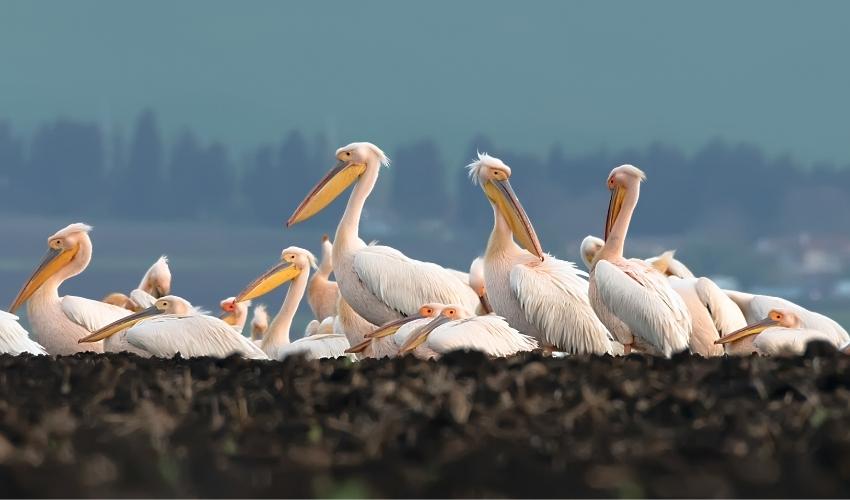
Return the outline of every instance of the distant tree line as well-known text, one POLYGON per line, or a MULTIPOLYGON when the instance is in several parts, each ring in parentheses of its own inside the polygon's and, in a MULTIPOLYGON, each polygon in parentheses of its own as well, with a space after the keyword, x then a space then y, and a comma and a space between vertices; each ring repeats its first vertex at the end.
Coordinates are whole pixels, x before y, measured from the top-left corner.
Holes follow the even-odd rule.
MULTIPOLYGON (((264 144, 236 159, 221 142, 203 143, 188 129, 166 142, 151 111, 144 111, 137 119, 128 138, 94 124, 64 118, 40 125, 30 137, 24 137, 7 122, 0 121, 0 208, 4 213, 108 215, 118 219, 165 220, 215 220, 280 226, 307 191, 332 164, 335 145, 322 136, 306 137, 297 130, 289 132, 278 144, 264 144)), ((648 173, 634 227, 643 234, 673 234, 702 231, 720 236, 751 237, 795 231, 850 233, 850 167, 824 164, 803 166, 788 157, 768 158, 756 146, 713 140, 691 156, 660 142, 638 150, 573 153, 557 145, 543 155, 512 152, 509 144, 495 145, 483 136, 470 141, 468 160, 481 150, 499 156, 514 169, 512 183, 539 230, 575 239, 586 233, 600 233, 608 197, 604 181, 609 170, 620 163, 634 163, 648 173)), ((407 228, 449 221, 454 230, 474 227, 489 230, 493 216, 479 189, 471 185, 462 166, 448 163, 435 142, 425 139, 387 150, 393 161, 368 208, 390 225, 403 219, 407 228)), ((336 209, 317 216, 326 224, 333 224, 340 213, 336 209)))

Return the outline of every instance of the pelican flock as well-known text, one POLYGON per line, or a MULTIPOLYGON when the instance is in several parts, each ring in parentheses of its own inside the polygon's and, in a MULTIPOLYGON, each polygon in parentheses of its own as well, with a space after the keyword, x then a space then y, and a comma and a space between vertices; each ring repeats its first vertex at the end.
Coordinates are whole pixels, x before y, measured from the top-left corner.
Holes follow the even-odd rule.
POLYGON ((351 187, 351 192, 333 238, 322 237, 319 261, 306 249, 291 245, 281 252, 279 261, 239 292, 219 302, 220 316, 212 315, 172 293, 172 271, 165 255, 148 268, 136 288, 94 299, 59 294, 62 283, 83 274, 94 256, 90 225, 73 222, 47 238, 47 252, 20 288, 7 311, 0 311, 0 352, 12 355, 70 355, 82 351, 125 352, 148 357, 240 356, 255 360, 281 359, 295 354, 317 359, 346 356, 354 360, 410 355, 433 360, 453 350, 477 350, 495 358, 538 349, 568 355, 615 355, 635 353, 668 357, 682 351, 705 357, 729 355, 800 355, 810 341, 819 340, 850 353, 850 336, 836 321, 782 298, 725 290, 706 277, 697 275, 670 250, 645 259, 626 256, 625 244, 646 174, 632 164, 615 167, 605 180, 610 197, 602 238, 587 236, 581 243, 579 256, 588 272, 547 252, 510 181, 513 175, 523 176, 496 157, 481 153, 467 167, 471 183, 479 187, 494 216, 489 239, 479 242, 484 253, 472 260, 468 273, 410 257, 390 246, 367 242, 360 235, 362 213, 383 169, 391 163, 385 153, 373 143, 356 142, 336 150, 336 163, 297 206, 285 225, 289 227, 307 221, 351 187), (251 306, 256 299, 288 284, 281 307, 271 320, 264 305, 251 306), (312 317, 302 336, 292 336, 296 316, 305 297, 312 317), (26 304, 25 323, 14 314, 26 304))

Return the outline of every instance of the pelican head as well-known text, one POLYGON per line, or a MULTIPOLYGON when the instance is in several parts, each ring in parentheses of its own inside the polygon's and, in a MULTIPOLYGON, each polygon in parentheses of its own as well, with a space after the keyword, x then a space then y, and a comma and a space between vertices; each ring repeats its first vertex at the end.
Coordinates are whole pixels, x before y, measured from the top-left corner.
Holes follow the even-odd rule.
POLYGON ((724 336, 714 342, 717 344, 725 344, 742 340, 753 335, 757 335, 761 333, 765 330, 772 327, 797 328, 801 328, 801 321, 798 315, 792 311, 780 309, 772 309, 764 319, 749 325, 741 329, 724 336))
POLYGON ((152 306, 118 320, 94 332, 90 335, 82 338, 78 340, 79 343, 96 342, 107 338, 121 331, 131 327, 142 321, 161 315, 174 315, 183 316, 195 314, 196 310, 188 301, 180 297, 170 295, 158 299, 152 306))
POLYGON ((314 270, 317 266, 315 256, 310 252, 302 248, 292 246, 282 250, 280 262, 269 269, 253 281, 234 299, 237 303, 257 298, 270 292, 287 282, 293 280, 303 273, 309 273, 311 266, 314 270))
POLYGON ((288 227, 308 219, 323 209, 335 199, 366 172, 368 168, 378 168, 382 165, 388 166, 390 161, 383 151, 372 143, 366 142, 356 142, 340 148, 336 152, 337 163, 318 183, 296 209, 287 222, 288 227))
POLYGON ((461 305, 451 304, 443 307, 439 314, 434 317, 434 319, 427 324, 419 328, 410 335, 405 343, 399 350, 399 356, 414 350, 426 341, 431 332, 440 326, 448 322, 472 317, 472 313, 461 305))
POLYGON ((604 241, 597 237, 589 235, 583 239, 580 248, 581 258, 589 271, 592 267, 597 255, 601 250, 604 245, 604 241))
POLYGON ((478 153, 478 159, 467 165, 470 177, 475 184, 480 184, 495 210, 504 218, 511 230, 516 241, 524 248, 543 261, 544 255, 541 245, 534 229, 525 211, 510 185, 511 169, 499 159, 484 153, 478 153))
POLYGON ((148 293, 156 298, 162 297, 169 294, 171 290, 171 282, 172 278, 167 257, 163 255, 150 267, 144 276, 138 288, 148 293))
POLYGON ((88 265, 91 259, 92 245, 88 233, 93 227, 82 223, 74 223, 64 228, 48 238, 48 250, 41 262, 23 286, 9 308, 9 312, 13 313, 24 303, 47 281, 54 276, 64 280, 81 273, 88 265))
POLYGON ((639 184, 647 178, 644 172, 632 165, 624 164, 612 170, 607 180, 607 185, 611 193, 604 234, 604 240, 608 240, 611 228, 619 215, 627 192, 639 190, 639 184))
POLYGON ((404 325, 412 321, 425 318, 430 318, 436 316, 443 309, 444 305, 437 303, 429 303, 421 306, 416 314, 386 323, 374 331, 364 335, 364 339, 381 338, 386 337, 394 334, 404 325))
POLYGON ((230 297, 220 302, 220 308, 223 312, 220 319, 232 326, 236 325, 238 316, 245 317, 251 304, 250 299, 242 302, 236 302, 235 297, 230 297))

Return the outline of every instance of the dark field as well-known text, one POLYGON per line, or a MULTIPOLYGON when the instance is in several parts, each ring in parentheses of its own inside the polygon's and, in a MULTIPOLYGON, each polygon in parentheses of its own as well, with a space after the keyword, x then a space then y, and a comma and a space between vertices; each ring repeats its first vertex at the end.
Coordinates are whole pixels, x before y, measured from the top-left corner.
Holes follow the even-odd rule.
POLYGON ((528 355, 506 360, 488 360, 476 354, 452 354, 437 363, 405 358, 352 364, 343 360, 322 361, 250 362, 241 359, 147 360, 125 355, 80 355, 66 358, 0 357, 0 490, 7 496, 561 496, 848 496, 850 488, 850 358, 815 345, 803 359, 700 359, 683 356, 668 360, 638 357, 554 359, 528 355))

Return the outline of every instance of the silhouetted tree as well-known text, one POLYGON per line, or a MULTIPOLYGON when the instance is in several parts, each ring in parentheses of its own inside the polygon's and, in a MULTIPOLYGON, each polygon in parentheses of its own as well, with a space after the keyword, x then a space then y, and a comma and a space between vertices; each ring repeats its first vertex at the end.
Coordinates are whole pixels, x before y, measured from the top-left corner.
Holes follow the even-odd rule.
POLYGON ((126 169, 113 171, 119 180, 116 198, 113 205, 115 213, 132 218, 159 218, 166 215, 166 208, 171 204, 162 201, 169 193, 165 185, 163 148, 155 116, 152 110, 144 110, 137 119, 129 152, 126 169))

